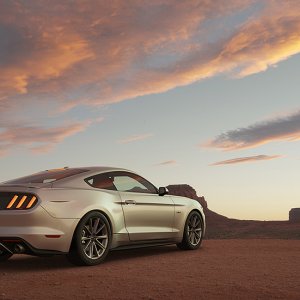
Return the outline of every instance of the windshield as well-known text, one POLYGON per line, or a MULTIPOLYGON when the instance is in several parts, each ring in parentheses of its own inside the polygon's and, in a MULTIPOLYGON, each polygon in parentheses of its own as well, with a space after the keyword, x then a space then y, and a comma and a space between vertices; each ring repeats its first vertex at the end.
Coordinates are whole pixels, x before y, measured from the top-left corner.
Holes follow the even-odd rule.
POLYGON ((70 169, 60 169, 48 170, 44 171, 34 174, 16 179, 4 182, 4 184, 18 184, 39 183, 49 183, 62 179, 78 174, 89 171, 90 170, 83 169, 74 168, 70 169))

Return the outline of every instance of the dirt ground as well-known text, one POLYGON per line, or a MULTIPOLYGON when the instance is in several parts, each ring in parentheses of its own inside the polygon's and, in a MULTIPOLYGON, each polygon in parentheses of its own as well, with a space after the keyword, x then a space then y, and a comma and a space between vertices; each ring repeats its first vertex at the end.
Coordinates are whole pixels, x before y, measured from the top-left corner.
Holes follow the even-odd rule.
POLYGON ((0 299, 138 299, 296 299, 300 299, 300 240, 205 240, 201 249, 196 251, 183 251, 177 250, 176 246, 168 246, 153 248, 112 252, 104 264, 94 267, 75 267, 69 264, 65 258, 60 256, 45 258, 32 257, 23 255, 14 257, 10 260, 0 264, 0 299))

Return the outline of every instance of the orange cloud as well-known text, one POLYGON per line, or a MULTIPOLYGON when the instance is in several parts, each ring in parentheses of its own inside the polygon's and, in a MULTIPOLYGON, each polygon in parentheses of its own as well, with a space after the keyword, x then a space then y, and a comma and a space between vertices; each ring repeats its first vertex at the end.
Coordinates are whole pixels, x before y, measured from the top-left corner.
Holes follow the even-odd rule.
POLYGON ((275 155, 271 156, 267 155, 256 155, 258 156, 243 157, 231 159, 223 161, 221 161, 210 164, 210 166, 215 166, 232 164, 247 163, 251 162, 255 162, 265 160, 270 160, 283 157, 280 155, 275 155))
POLYGON ((3 5, 0 14, 0 23, 3 29, 0 33, 4 51, 0 55, 6 63, 2 66, 0 76, 0 96, 10 97, 20 94, 28 94, 32 96, 42 96, 46 93, 56 95, 56 101, 63 102, 66 107, 83 104, 88 105, 116 102, 146 94, 159 92, 176 86, 182 82, 163 82, 160 86, 163 68, 155 66, 155 59, 161 60, 170 55, 178 56, 174 62, 170 64, 172 68, 177 66, 183 53, 189 57, 194 47, 198 52, 198 46, 192 39, 199 25, 211 17, 218 17, 246 7, 249 1, 229 0, 226 5, 209 1, 203 3, 179 1, 134 2, 130 4, 120 0, 112 3, 97 1, 90 2, 82 1, 75 1, 72 6, 65 3, 44 0, 36 3, 30 1, 22 3, 9 2, 3 5), (67 95, 80 87, 85 89, 87 84, 89 95, 68 97, 67 95))
POLYGON ((255 147, 272 142, 285 141, 295 141, 300 140, 300 110, 296 113, 292 114, 286 116, 280 117, 266 121, 257 123, 244 128, 240 128, 233 130, 231 130, 221 134, 214 139, 202 145, 202 146, 219 149, 227 151, 230 151, 255 147))
MULTIPOLYGON (((17 57, 18 53, 15 53, 16 57, 12 57, 9 59, 15 59, 17 64, 9 64, 2 66, 0 74, 0 97, 9 96, 17 94, 24 94, 38 91, 38 85, 43 83, 45 81, 61 78, 62 74, 75 65, 80 62, 85 61, 94 57, 93 52, 89 49, 86 41, 78 35, 65 31, 51 28, 39 33, 39 38, 32 42, 36 44, 31 45, 31 49, 24 55, 21 60, 17 57)), ((13 56, 12 54, 6 53, 7 56, 13 56)))
POLYGON ((122 139, 118 141, 118 143, 123 144, 125 144, 137 141, 144 140, 148 138, 153 136, 153 134, 148 133, 148 134, 132 135, 128 137, 122 139))
POLYGON ((287 58, 300 52, 300 5, 299 1, 269 1, 259 17, 251 20, 243 25, 237 33, 233 35, 231 39, 225 44, 222 51, 218 57, 218 61, 229 59, 233 59, 230 67, 236 67, 241 69, 237 72, 237 77, 243 77, 266 70, 269 66, 275 66, 278 62, 287 58))

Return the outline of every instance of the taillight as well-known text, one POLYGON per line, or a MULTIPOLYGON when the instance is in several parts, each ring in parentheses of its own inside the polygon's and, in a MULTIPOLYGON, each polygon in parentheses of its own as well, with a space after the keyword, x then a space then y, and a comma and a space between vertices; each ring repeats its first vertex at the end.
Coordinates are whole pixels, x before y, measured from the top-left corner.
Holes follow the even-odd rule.
POLYGON ((24 193, 0 193, 0 209, 5 210, 24 210, 33 208, 36 205, 38 201, 37 197, 35 195, 24 193))

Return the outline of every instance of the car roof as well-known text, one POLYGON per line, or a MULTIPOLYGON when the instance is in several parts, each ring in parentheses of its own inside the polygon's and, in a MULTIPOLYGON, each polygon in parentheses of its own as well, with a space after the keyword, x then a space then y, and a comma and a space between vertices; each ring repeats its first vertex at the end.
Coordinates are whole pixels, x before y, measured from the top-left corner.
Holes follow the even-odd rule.
POLYGON ((109 171, 118 170, 128 171, 132 172, 129 170, 117 167, 101 166, 90 166, 88 167, 73 167, 75 168, 71 167, 72 168, 66 167, 68 169, 82 169, 90 171, 97 172, 109 171))
MULTIPOLYGON (((70 170, 81 170, 85 171, 62 179, 60 180, 71 180, 75 178, 87 178, 87 177, 95 175, 99 173, 115 171, 122 171, 134 173, 136 173, 132 171, 127 169, 117 167, 101 166, 90 166, 86 167, 65 167, 61 169, 70 170)), ((50 171, 52 170, 48 170, 46 171, 50 171)))
MULTIPOLYGON (((75 184, 78 179, 84 179, 88 177, 93 176, 97 174, 105 172, 118 171, 136 173, 129 170, 121 168, 104 166, 91 166, 89 167, 65 167, 61 168, 49 169, 25 176, 0 183, 3 184, 17 184, 15 183, 22 184, 29 184, 29 182, 23 181, 21 180, 28 180, 29 177, 32 181, 32 177, 39 176, 49 176, 45 174, 51 175, 51 172, 55 178, 54 174, 66 171, 74 171, 74 174, 71 173, 56 180, 49 182, 45 183, 41 182, 43 186, 49 185, 49 183, 64 182, 70 182, 74 181, 75 184)), ((36 184, 39 182, 30 182, 30 185, 34 183, 36 184)))
POLYGON ((115 167, 101 166, 91 166, 87 167, 64 167, 63 169, 69 170, 76 169, 80 170, 84 170, 85 171, 79 173, 53 182, 52 185, 53 187, 68 186, 73 187, 71 186, 82 187, 86 187, 83 179, 85 179, 91 177, 100 173, 106 172, 119 171, 123 171, 132 173, 136 174, 137 173, 127 169, 115 167))

